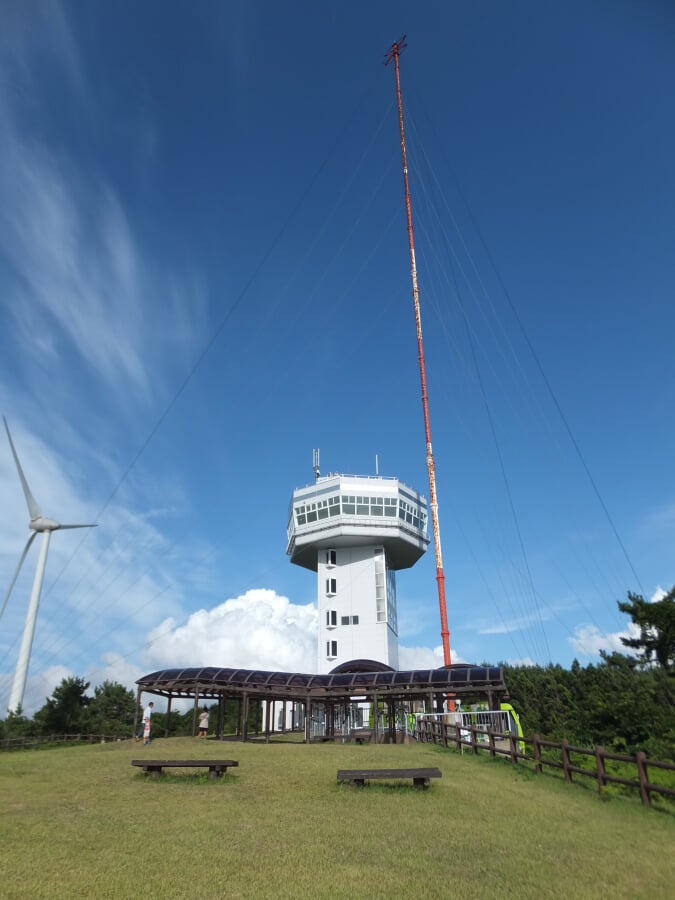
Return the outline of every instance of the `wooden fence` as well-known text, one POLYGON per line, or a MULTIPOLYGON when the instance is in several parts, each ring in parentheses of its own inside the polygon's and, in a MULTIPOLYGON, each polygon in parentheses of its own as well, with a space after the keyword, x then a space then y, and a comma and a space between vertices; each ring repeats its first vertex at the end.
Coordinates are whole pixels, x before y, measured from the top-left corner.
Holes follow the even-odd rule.
POLYGON ((104 743, 130 740, 129 734, 122 735, 86 734, 72 734, 51 735, 11 738, 5 738, 0 741, 0 750, 38 749, 41 747, 81 742, 96 743, 104 743))
POLYGON ((417 736, 420 741, 440 744, 446 748, 453 745, 461 750, 468 746, 475 755, 479 750, 488 751, 493 759, 498 755, 509 757, 514 765, 520 760, 533 761, 536 773, 541 774, 544 766, 562 770, 565 780, 571 783, 573 774, 591 777, 597 780, 599 790, 611 783, 615 783, 639 790, 643 804, 649 806, 654 793, 675 798, 675 789, 649 781, 649 770, 663 770, 675 772, 675 763, 648 759, 645 753, 640 751, 633 755, 612 753, 599 746, 592 749, 573 746, 565 739, 559 742, 545 740, 536 735, 532 737, 519 737, 513 733, 499 732, 483 726, 447 723, 435 718, 420 716, 417 723, 417 736), (637 771, 637 780, 625 778, 607 771, 606 760, 636 765, 637 771), (595 764, 588 768, 573 763, 571 755, 592 758, 595 764), (560 759, 554 759, 544 754, 543 750, 560 751, 560 759))

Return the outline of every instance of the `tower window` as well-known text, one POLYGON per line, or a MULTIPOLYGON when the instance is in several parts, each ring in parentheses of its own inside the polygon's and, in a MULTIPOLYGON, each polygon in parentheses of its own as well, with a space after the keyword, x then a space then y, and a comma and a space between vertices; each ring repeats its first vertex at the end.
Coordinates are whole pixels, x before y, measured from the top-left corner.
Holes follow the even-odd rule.
POLYGON ((330 610, 326 610, 326 626, 330 628, 337 626, 337 610, 333 609, 328 609, 330 610))
POLYGON ((334 596, 337 592, 336 582, 336 578, 326 578, 326 596, 334 596))
POLYGON ((337 641, 326 641, 326 656, 329 658, 334 658, 338 656, 337 649, 337 641))
POLYGON ((384 551, 378 548, 374 551, 375 573, 375 590, 376 612, 376 622, 387 622, 386 611, 385 570, 385 562, 384 551))
POLYGON ((326 549, 326 565, 330 567, 336 566, 337 562, 337 553, 335 549, 326 549))

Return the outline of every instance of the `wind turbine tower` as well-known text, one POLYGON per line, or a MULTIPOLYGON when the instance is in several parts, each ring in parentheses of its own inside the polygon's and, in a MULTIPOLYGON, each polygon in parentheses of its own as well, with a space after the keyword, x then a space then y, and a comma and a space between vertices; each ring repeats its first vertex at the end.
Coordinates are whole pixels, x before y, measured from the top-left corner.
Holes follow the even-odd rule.
POLYGON ((0 610, 0 617, 3 612, 27 554, 33 541, 38 533, 42 533, 42 538, 27 615, 8 707, 9 712, 19 711, 23 703, 27 675, 49 545, 52 532, 56 530, 97 527, 93 524, 62 524, 52 519, 44 517, 30 490, 22 469, 5 417, 3 417, 11 450, 15 461, 30 515, 29 529, 31 533, 25 546, 0 610))

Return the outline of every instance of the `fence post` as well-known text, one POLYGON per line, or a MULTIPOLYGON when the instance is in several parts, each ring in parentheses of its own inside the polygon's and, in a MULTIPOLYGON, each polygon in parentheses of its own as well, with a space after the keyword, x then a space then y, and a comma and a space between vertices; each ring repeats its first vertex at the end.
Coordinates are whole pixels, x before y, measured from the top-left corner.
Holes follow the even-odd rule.
POLYGON ((495 747, 494 730, 490 726, 488 729, 488 735, 489 749, 491 758, 495 758, 495 747))
POLYGON ((455 730, 456 749, 463 753, 462 737, 461 732, 461 728, 456 722, 454 726, 455 730))
POLYGON ((569 768, 570 764, 569 751, 569 743, 567 739, 563 739, 561 743, 562 756, 564 776, 566 781, 571 782, 572 778, 571 773, 569 768))
POLYGON ((604 761, 604 751, 602 746, 596 745, 595 749, 598 783, 599 792, 602 792, 602 788, 606 786, 606 773, 604 761))
POLYGON ((443 746, 446 750, 448 747, 448 724, 443 721, 442 728, 443 742, 443 746))
POLYGON ((650 806, 650 793, 648 785, 647 768, 647 757, 643 750, 636 753, 636 760, 638 771, 641 798, 644 805, 650 806))
POLYGON ((475 724, 470 727, 472 753, 476 755, 478 751, 477 734, 477 727, 475 724))
POLYGON ((535 770, 537 774, 542 774, 541 750, 540 737, 536 733, 533 737, 533 754, 535 761, 535 770))
POLYGON ((510 753, 511 761, 514 765, 517 764, 517 753, 515 737, 512 730, 509 734, 510 753))

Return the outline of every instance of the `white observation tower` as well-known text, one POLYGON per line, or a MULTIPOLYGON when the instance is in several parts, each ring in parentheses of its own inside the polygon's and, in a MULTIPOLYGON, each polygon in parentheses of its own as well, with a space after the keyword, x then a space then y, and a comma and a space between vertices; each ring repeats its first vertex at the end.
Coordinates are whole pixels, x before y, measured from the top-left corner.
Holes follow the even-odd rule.
POLYGON ((287 552, 293 563, 318 572, 318 674, 325 674, 349 660, 369 659, 398 669, 398 637, 395 570, 411 567, 424 553, 429 542, 427 535, 427 504, 423 496, 395 478, 333 474, 320 477, 318 451, 314 451, 315 483, 295 490, 289 507, 287 552))

